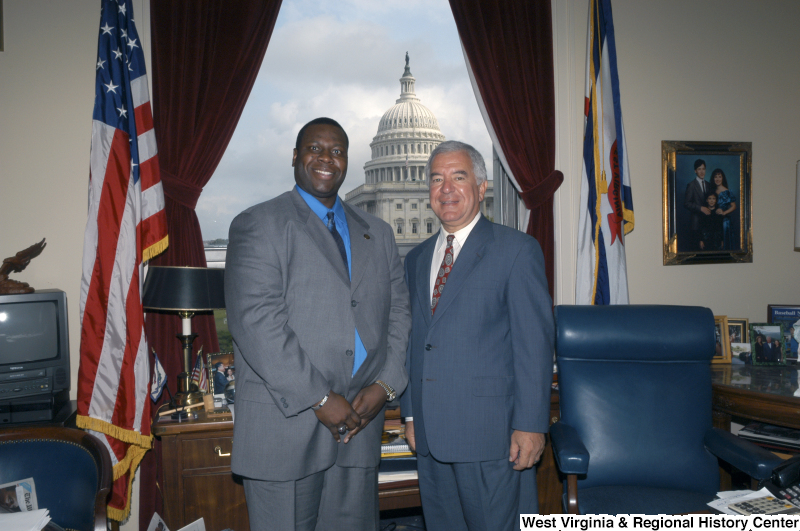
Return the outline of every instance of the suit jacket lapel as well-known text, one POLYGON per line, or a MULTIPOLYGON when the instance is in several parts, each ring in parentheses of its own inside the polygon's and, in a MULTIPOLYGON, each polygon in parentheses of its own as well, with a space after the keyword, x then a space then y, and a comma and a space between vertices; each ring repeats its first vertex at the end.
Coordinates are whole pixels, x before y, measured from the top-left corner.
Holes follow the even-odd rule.
POLYGON ((431 272, 433 254, 438 237, 433 237, 423 244, 425 246, 417 258, 416 267, 416 285, 417 297, 419 302, 422 307, 422 314, 425 318, 426 324, 430 324, 431 318, 431 313, 430 309, 431 299, 430 272, 431 272))
POLYGON ((466 284, 471 273, 483 257, 486 245, 493 240, 493 234, 490 222, 482 216, 470 233, 464 246, 461 250, 449 275, 444 289, 437 305, 436 311, 431 320, 431 324, 435 323, 446 311, 449 306, 466 284))
POLYGON ((376 240, 375 236, 369 231, 370 227, 368 223, 353 209, 349 205, 344 204, 345 212, 347 217, 348 229, 350 238, 351 258, 351 290, 354 291, 362 280, 365 272, 371 270, 371 265, 374 255, 374 248, 376 240))
POLYGON ((294 190, 291 196, 298 213, 298 220, 303 224, 305 231, 328 261, 329 265, 322 265, 331 267, 345 284, 350 285, 350 279, 345 268, 337 246, 330 232, 325 225, 311 210, 296 190, 294 190))

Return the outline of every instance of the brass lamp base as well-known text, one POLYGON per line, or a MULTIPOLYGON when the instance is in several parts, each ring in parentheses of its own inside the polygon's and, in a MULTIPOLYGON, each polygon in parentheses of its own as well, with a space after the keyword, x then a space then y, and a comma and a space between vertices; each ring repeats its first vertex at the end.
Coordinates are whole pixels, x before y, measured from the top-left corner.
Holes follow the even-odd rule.
POLYGON ((174 405, 177 407, 184 407, 201 403, 203 403, 203 394, 199 389, 196 384, 192 383, 187 372, 183 372, 178 375, 178 391, 173 398, 174 405))

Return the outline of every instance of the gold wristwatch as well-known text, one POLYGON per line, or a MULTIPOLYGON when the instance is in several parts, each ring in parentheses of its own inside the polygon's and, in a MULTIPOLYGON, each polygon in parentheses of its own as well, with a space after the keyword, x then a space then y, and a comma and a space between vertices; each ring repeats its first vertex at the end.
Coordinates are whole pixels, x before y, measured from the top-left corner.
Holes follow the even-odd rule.
POLYGON ((382 387, 385 391, 387 395, 387 402, 393 401, 396 397, 396 393, 394 389, 390 386, 381 380, 377 380, 376 383, 382 387))

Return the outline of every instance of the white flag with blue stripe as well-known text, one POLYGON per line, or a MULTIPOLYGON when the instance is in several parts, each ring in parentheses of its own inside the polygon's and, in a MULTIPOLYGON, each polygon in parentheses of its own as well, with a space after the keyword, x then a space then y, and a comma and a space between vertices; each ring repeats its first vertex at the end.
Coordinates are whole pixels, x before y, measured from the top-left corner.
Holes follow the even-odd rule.
POLYGON ((615 42, 610 0, 591 0, 587 49, 584 145, 578 241, 576 291, 576 304, 625 304, 629 302, 626 270, 625 237, 635 226, 627 152, 620 103, 615 42))

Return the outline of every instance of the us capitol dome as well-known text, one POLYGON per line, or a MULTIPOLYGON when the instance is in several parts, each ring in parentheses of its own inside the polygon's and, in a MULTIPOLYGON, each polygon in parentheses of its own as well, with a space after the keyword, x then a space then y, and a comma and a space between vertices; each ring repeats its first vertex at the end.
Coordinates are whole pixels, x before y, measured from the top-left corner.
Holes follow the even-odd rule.
MULTIPOLYGON (((405 69, 400 81, 400 98, 383 115, 379 122, 377 133, 370 144, 372 157, 364 166, 365 183, 346 194, 345 201, 383 219, 393 227, 401 258, 414 247, 437 232, 440 224, 430 206, 427 176, 423 173, 430 153, 446 139, 433 112, 421 103, 415 92, 415 79, 411 73, 407 53, 405 69)), ((493 216, 493 183, 490 179, 481 210, 490 220, 493 216)))

